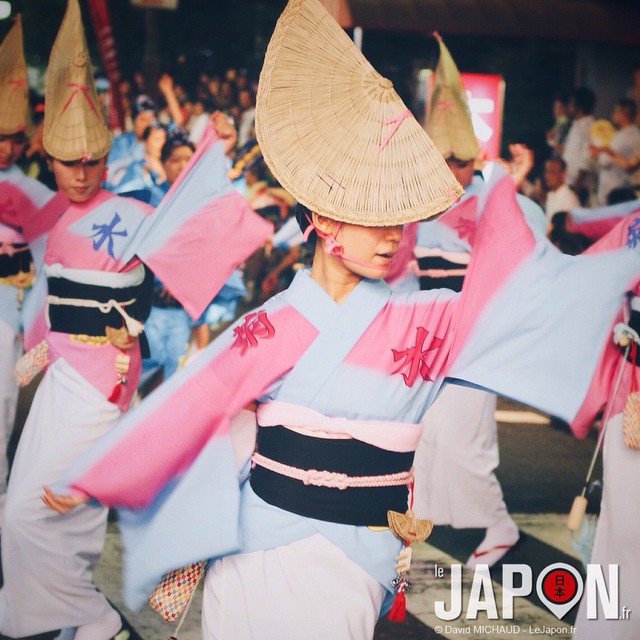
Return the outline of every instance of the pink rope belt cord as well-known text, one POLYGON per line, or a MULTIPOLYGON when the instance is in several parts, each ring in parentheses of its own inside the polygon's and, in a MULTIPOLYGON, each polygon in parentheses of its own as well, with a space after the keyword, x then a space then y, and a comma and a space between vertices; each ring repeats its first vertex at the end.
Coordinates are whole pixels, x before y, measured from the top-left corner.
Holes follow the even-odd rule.
POLYGON ((252 463, 263 467, 271 471, 302 482, 306 485, 310 485, 340 489, 410 485, 413 480, 413 470, 384 475, 366 476, 349 476, 343 473, 312 469, 306 470, 280 463, 255 452, 252 456, 252 463))

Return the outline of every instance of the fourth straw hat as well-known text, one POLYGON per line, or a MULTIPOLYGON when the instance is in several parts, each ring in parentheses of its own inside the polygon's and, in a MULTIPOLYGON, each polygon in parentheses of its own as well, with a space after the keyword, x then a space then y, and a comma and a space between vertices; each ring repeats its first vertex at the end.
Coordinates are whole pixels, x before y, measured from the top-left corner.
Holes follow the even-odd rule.
POLYGON ((428 218, 445 210, 459 198, 463 190, 447 167, 441 155, 395 91, 391 82, 377 73, 344 31, 317 0, 290 0, 278 22, 269 44, 259 82, 256 112, 256 134, 265 160, 274 176, 289 193, 309 209, 339 221, 367 226, 395 225, 428 218))
POLYGON ((23 132, 28 133, 31 127, 30 109, 28 95, 27 69, 23 52, 23 39, 21 19, 18 15, 13 26, 0 45, 0 134, 7 135, 23 132))

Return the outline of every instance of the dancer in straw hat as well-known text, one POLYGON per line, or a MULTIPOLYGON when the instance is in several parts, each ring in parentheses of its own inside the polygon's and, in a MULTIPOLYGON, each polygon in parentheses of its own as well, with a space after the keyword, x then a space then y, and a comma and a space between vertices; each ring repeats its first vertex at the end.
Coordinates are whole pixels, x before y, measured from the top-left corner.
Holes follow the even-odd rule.
MULTIPOLYGON (((518 528, 509 515, 503 499, 502 490, 494 472, 499 459, 495 417, 496 395, 488 391, 459 385, 448 385, 425 415, 423 421, 425 426, 415 460, 416 486, 416 513, 427 513, 436 525, 449 525, 459 528, 486 528, 486 536, 467 561, 467 566, 473 568, 479 563, 494 565, 519 539, 518 528)), ((463 199, 435 222, 419 223, 414 250, 420 290, 446 288, 460 292, 471 253, 470 236, 461 232, 459 214, 467 208, 469 198, 482 190, 483 178, 473 174, 480 149, 473 127, 471 115, 458 69, 448 49, 439 35, 435 34, 440 50, 426 129, 456 178, 466 188, 463 199)), ((525 217, 539 238, 544 237, 544 213, 534 202, 522 204, 531 215, 525 217)), ((527 199, 518 195, 518 204, 527 199)))
MULTIPOLYGON (((87 507, 70 519, 51 519, 38 500, 39 488, 64 470, 78 453, 112 424, 128 402, 129 384, 116 385, 121 397, 121 405, 106 400, 104 386, 114 387, 118 366, 134 375, 139 364, 138 343, 118 321, 102 320, 107 325, 105 338, 89 337, 97 332, 90 324, 102 321, 88 310, 50 304, 48 347, 59 356, 49 368, 39 387, 20 440, 10 478, 2 543, 4 585, 0 593, 0 631, 7 636, 21 637, 63 628, 78 628, 76 639, 111 639, 121 628, 120 616, 91 582, 91 574, 101 552, 107 515, 103 508, 87 507)), ((111 136, 100 114, 77 0, 70 1, 50 56, 45 93, 46 105, 43 145, 49 157, 59 190, 68 198, 59 211, 65 215, 48 235, 45 262, 50 294, 61 300, 92 296, 88 291, 106 286, 116 300, 147 298, 144 266, 134 263, 119 265, 106 251, 100 258, 82 248, 67 227, 102 204, 117 211, 121 203, 100 191, 111 136)), ((146 303, 128 306, 126 315, 141 321, 146 317, 146 303)), ((132 202, 126 205, 142 216, 148 211, 132 202)))
POLYGON ((584 336, 545 354, 544 368, 519 367, 530 350, 520 331, 542 342, 552 334, 549 323, 570 324, 579 313, 592 343, 601 343, 625 287, 640 269, 640 257, 628 252, 607 258, 606 284, 597 283, 587 300, 572 292, 574 278, 603 271, 600 260, 588 259, 577 265, 540 251, 517 210, 512 179, 506 175, 490 187, 479 210, 474 251, 461 294, 444 289, 395 296, 384 282, 405 223, 434 216, 452 204, 462 192, 438 151, 387 81, 376 72, 317 0, 290 0, 278 22, 267 52, 259 84, 256 125, 259 144, 275 177, 302 204, 298 216, 306 234, 317 238, 312 269, 299 271, 288 289, 237 321, 197 359, 119 421, 118 426, 45 495, 46 503, 70 516, 90 496, 121 509, 120 525, 125 541, 125 596, 129 606, 140 607, 164 572, 202 558, 214 558, 205 576, 201 637, 208 639, 291 638, 371 639, 379 615, 388 611, 401 620, 411 544, 427 536, 431 523, 416 520, 411 510, 412 462, 422 427, 420 419, 449 376, 495 386, 525 401, 546 401, 559 414, 570 415, 581 400, 594 364, 572 371, 573 362, 586 350, 584 336), (229 422, 251 401, 257 401, 257 436, 243 446, 229 422), (528 300, 496 320, 495 312, 525 288, 528 300), (551 394, 548 378, 557 373, 576 385, 551 394), (115 479, 109 470, 126 452, 130 463, 115 479), (500 251, 494 241, 497 232, 510 238, 511 251, 500 251), (566 292, 557 308, 549 305, 550 290, 566 292), (149 455, 149 439, 162 441, 149 455), (497 358, 503 377, 494 378, 497 358))
MULTIPOLYGON (((16 20, 0 46, 0 210, 37 211, 52 198, 53 192, 37 181, 24 175, 15 163, 25 148, 31 126, 26 64, 24 59, 21 17, 17 16, 16 20)), ((14 228, 0 223, 0 529, 2 522, 2 511, 5 497, 8 468, 6 453, 7 445, 13 428, 18 396, 18 387, 11 374, 22 351, 22 345, 19 338, 22 322, 22 313, 35 273, 32 255, 25 236, 14 228)))
MULTIPOLYGON (((2 211, 2 217, 25 229, 49 221, 52 227, 47 236, 44 272, 47 278, 45 339, 28 352, 17 365, 26 379, 49 365, 38 388, 20 440, 10 477, 2 536, 2 565, 4 584, 0 594, 0 632, 15 638, 61 629, 61 637, 82 640, 108 640, 120 631, 121 618, 90 580, 103 546, 107 512, 101 505, 87 505, 67 517, 52 513, 40 501, 43 486, 55 481, 92 442, 109 430, 131 401, 141 369, 141 330, 149 312, 152 277, 147 265, 188 308, 193 318, 198 316, 234 268, 268 237, 273 229, 249 209, 227 180, 222 138, 217 141, 212 127, 199 155, 153 214, 148 206, 101 189, 111 138, 99 110, 78 1, 70 0, 49 59, 46 87, 46 110, 43 141, 62 199, 58 211, 24 217, 23 211, 2 211), (197 180, 196 194, 191 194, 187 185, 193 172, 197 180), (222 227, 230 226, 237 235, 232 243, 222 227), (211 262, 210 250, 218 260, 205 271, 200 267, 211 262), (220 238, 226 245, 223 250, 214 243, 220 238), (199 278, 186 277, 200 268, 199 278)), ((228 126, 220 125, 217 131, 234 143, 228 126)))

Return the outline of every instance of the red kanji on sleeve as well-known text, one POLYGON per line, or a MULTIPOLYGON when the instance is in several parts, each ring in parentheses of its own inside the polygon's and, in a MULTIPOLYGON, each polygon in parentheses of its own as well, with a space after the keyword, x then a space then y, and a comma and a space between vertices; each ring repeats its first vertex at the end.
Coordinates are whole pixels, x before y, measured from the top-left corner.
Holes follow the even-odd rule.
POLYGON ((443 342, 441 338, 433 337, 425 349, 424 344, 430 331, 423 327, 417 327, 416 341, 414 345, 403 350, 392 349, 394 363, 402 359, 404 360, 394 369, 393 373, 397 373, 408 366, 408 371, 402 374, 406 385, 411 387, 419 373, 424 381, 431 381, 430 372, 430 368, 426 361, 428 353, 437 351, 443 342))
POLYGON ((258 347, 258 339, 269 339, 275 335, 275 329, 268 319, 265 310, 251 313, 246 316, 244 322, 241 326, 234 328, 234 334, 236 338, 230 348, 241 348, 240 356, 244 356, 249 348, 258 347))

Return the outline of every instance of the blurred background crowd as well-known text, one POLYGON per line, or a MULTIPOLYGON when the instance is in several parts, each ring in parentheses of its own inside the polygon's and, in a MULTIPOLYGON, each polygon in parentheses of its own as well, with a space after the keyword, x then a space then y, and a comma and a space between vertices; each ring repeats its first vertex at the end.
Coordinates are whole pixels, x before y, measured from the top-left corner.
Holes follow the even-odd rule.
MULTIPOLYGON (((215 65, 210 54, 198 57, 179 55, 163 66, 159 55, 152 66, 142 57, 139 67, 118 75, 117 83, 107 67, 97 62, 96 82, 100 103, 114 135, 105 187, 112 191, 157 205, 193 154, 213 114, 223 114, 235 128, 238 139, 228 158, 230 178, 254 210, 274 223, 275 236, 236 273, 235 286, 226 287, 197 322, 188 322, 178 303, 158 283, 154 303, 159 315, 181 317, 162 331, 175 337, 170 359, 164 365, 164 376, 171 374, 181 359, 206 345, 213 334, 247 308, 256 305, 288 285, 296 269, 310 261, 311 250, 303 241, 294 217, 296 203, 268 172, 255 138, 254 123, 258 72, 254 52, 247 51, 246 66, 221 66, 222 56, 215 65)), ((548 238, 565 253, 577 254, 586 248, 603 231, 578 225, 570 211, 590 209, 597 218, 602 207, 635 200, 640 196, 640 65, 632 67, 626 59, 626 88, 614 97, 607 86, 605 103, 613 105, 610 112, 596 116, 599 99, 599 86, 571 85, 536 99, 546 110, 536 118, 542 124, 532 133, 530 121, 520 134, 511 110, 503 115, 501 150, 505 156, 510 143, 524 143, 534 154, 533 167, 520 189, 545 211, 548 238)), ((18 165, 29 175, 55 188, 41 141, 45 104, 37 81, 31 93, 35 130, 18 165)), ((415 69, 403 74, 402 54, 397 65, 385 63, 380 71, 393 78, 394 83, 419 120, 425 121, 428 99, 415 69)), ((116 41, 115 49, 127 51, 141 43, 116 41)), ((550 88, 567 79, 567 73, 560 73, 550 88)), ((479 156, 475 170, 482 171, 485 158, 479 156)), ((158 30, 156 45, 162 48, 162 30, 158 30)), ((147 369, 152 373, 159 368, 156 360, 147 369)), ((527 65, 526 47, 523 48, 522 65, 527 65)), ((247 31, 254 35, 255 26, 247 23, 247 31)), ((460 60, 465 64, 465 51, 460 49, 460 60)), ((256 14, 256 20, 266 20, 264 15, 256 14)))

